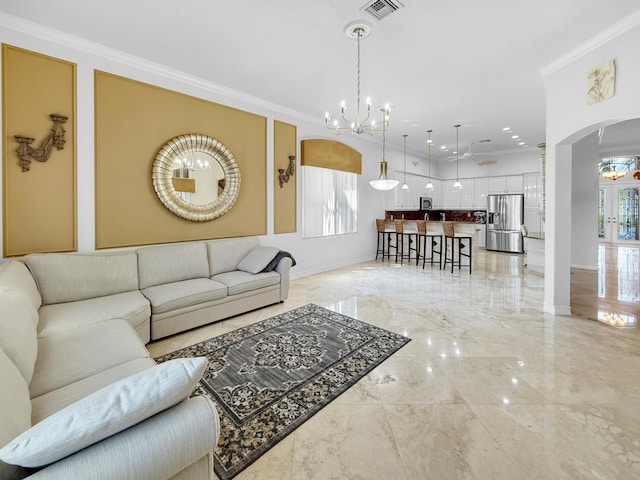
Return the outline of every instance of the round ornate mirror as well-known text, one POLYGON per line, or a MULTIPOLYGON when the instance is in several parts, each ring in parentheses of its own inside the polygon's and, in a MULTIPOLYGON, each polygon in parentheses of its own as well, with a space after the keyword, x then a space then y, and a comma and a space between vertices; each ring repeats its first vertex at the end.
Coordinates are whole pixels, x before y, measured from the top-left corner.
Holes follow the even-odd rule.
POLYGON ((211 137, 201 134, 186 134, 170 139, 159 151, 153 164, 152 177, 154 188, 161 202, 172 212, 179 217, 192 221, 210 221, 228 212, 236 201, 239 194, 241 181, 240 171, 234 156, 223 144, 211 137))

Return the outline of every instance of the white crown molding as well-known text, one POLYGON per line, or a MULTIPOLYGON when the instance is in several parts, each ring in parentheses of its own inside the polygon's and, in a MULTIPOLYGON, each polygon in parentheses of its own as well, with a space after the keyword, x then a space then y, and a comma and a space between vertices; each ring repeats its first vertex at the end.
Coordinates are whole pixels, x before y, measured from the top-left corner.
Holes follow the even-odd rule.
POLYGON ((596 36, 578 46, 540 69, 540 75, 544 78, 550 75, 580 58, 633 28, 640 25, 640 8, 609 27, 596 36))
POLYGON ((320 124, 320 120, 312 116, 243 92, 226 87, 206 80, 130 54, 33 22, 14 16, 0 12, 0 27, 47 41, 78 51, 99 57, 105 60, 116 62, 146 72, 150 73, 219 95, 240 102, 312 123, 320 124))

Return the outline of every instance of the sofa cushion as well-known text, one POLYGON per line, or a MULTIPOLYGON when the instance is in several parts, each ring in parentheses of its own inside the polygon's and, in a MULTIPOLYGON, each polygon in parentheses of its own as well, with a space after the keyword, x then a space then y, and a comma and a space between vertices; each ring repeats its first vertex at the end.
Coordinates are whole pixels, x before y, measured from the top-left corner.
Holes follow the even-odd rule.
POLYGON ((40 321, 38 327, 38 335, 43 336, 84 325, 117 318, 127 320, 134 328, 147 321, 150 316, 150 308, 149 301, 137 290, 135 291, 122 293, 72 302, 43 306, 39 311, 40 321))
POLYGON ((147 247, 137 249, 138 259, 138 267, 140 282, 140 290, 153 286, 190 279, 209 277, 209 269, 206 246, 203 242, 193 243, 147 247))
POLYGON ((148 358, 149 354, 144 345, 126 320, 114 319, 87 325, 38 338, 38 355, 32 380, 29 386, 31 397, 36 397, 91 376, 99 372, 138 358, 148 358))
POLYGON ((9 259, 0 263, 0 288, 9 287, 17 290, 23 293, 29 300, 33 307, 37 310, 42 305, 42 299, 36 283, 31 273, 24 263, 13 259, 9 259))
POLYGON ((33 374, 37 353, 37 334, 36 327, 38 314, 36 310, 24 295, 11 295, 12 291, 3 287, 0 291, 0 348, 15 365, 26 382, 30 382, 33 374))
POLYGON ((204 357, 171 360, 116 382, 93 393, 53 414, 24 432, 0 449, 0 459, 8 463, 28 467, 38 467, 52 463, 128 428, 188 398, 196 386, 204 371, 208 360, 204 357))
POLYGON ((31 271, 39 288, 44 304, 51 304, 76 301, 91 298, 115 294, 138 289, 137 258, 135 252, 126 252, 122 253, 100 254, 57 254, 53 253, 28 255, 23 259, 31 271))
POLYGON ((228 290, 229 295, 234 295, 274 285, 278 285, 280 281, 280 275, 276 272, 272 272, 253 274, 238 270, 231 272, 214 275, 213 279, 226 285, 228 290))
POLYGON ((210 271, 208 276, 212 276, 217 274, 236 270, 239 263, 246 255, 259 245, 258 237, 242 237, 236 238, 214 240, 206 242, 210 271))
POLYGON ((227 288, 224 284, 205 278, 193 279, 159 285, 143 289, 142 292, 149 300, 151 304, 151 309, 153 314, 163 313, 186 307, 224 298, 227 294, 227 288))
POLYGON ((254 274, 261 272, 280 251, 278 248, 266 246, 257 246, 242 259, 238 264, 237 269, 246 272, 254 274))
POLYGON ((35 424, 59 410, 104 387, 114 382, 152 367, 156 364, 154 360, 150 358, 138 358, 99 372, 91 376, 64 386, 40 396, 31 399, 31 424, 35 424))
POLYGON ((4 445, 31 426, 31 404, 29 398, 28 384, 22 376, 16 366, 2 350, 0 351, 0 446, 4 445))

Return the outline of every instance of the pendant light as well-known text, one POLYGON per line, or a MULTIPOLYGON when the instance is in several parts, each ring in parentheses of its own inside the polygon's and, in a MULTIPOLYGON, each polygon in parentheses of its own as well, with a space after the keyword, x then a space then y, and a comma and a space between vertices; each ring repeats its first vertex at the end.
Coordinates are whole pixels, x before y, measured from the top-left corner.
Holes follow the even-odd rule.
POLYGON ((404 142, 404 163, 403 180, 403 184, 401 188, 403 190, 408 191, 409 187, 406 181, 406 148, 407 134, 403 134, 404 142))
POLYGON ((428 136, 427 145, 428 143, 428 183, 427 183, 425 188, 429 190, 435 189, 431 181, 431 146, 432 142, 431 137, 432 130, 427 130, 428 136))
POLYGON ((454 125, 455 129, 456 127, 456 181, 453 185, 454 188, 462 188, 462 185, 459 180, 459 156, 458 152, 459 148, 458 146, 459 142, 459 130, 460 124, 454 125))
POLYGON ((386 137, 386 126, 387 125, 383 124, 382 133, 382 160, 380 163, 380 175, 378 179, 369 181, 370 185, 375 189, 384 191, 393 189, 399 184, 398 180, 390 179, 387 178, 387 163, 385 159, 386 137))

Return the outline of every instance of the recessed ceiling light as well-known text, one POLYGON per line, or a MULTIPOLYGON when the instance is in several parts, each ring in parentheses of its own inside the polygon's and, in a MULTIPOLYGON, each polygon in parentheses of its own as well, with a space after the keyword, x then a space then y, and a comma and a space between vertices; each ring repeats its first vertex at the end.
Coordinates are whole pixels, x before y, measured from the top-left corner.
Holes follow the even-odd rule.
POLYGON ((519 142, 518 145, 525 145, 525 142, 521 141, 523 142, 519 142))
POLYGON ((514 139, 518 139, 519 137, 519 135, 512 135, 512 137, 510 138, 514 139))
POLYGON ((440 147, 442 150, 446 150, 446 147, 447 146, 443 145, 440 147))
POLYGON ((506 131, 510 131, 510 127, 504 127, 502 130, 506 132, 506 131))

